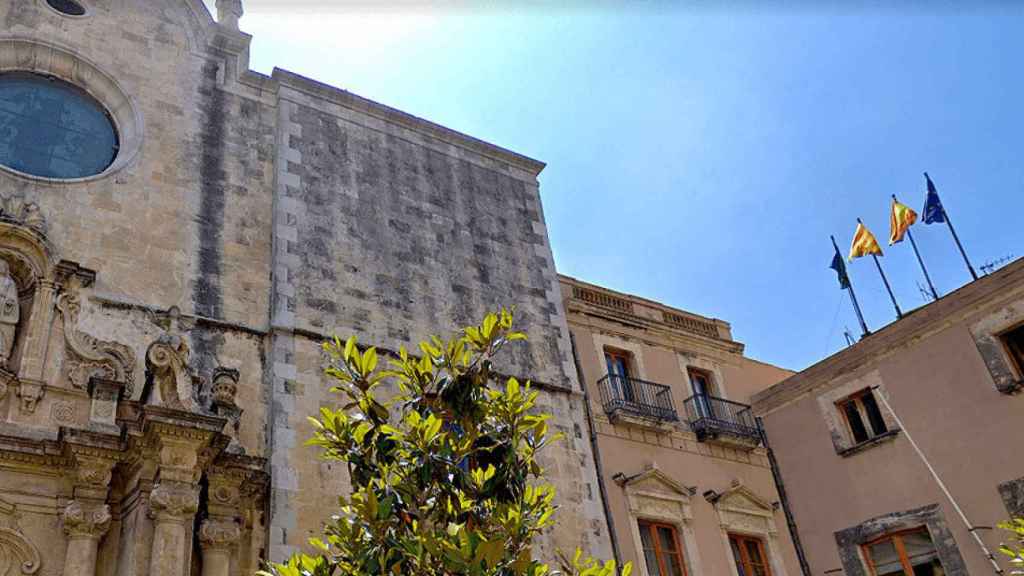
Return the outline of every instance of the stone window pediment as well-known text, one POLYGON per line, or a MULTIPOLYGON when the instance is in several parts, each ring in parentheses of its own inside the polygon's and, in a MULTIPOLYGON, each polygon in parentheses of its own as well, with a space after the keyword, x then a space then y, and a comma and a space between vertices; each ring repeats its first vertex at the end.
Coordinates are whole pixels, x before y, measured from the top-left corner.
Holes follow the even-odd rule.
POLYGON ((625 481, 623 485, 631 513, 639 518, 672 522, 689 521, 692 517, 690 500, 692 495, 691 491, 656 468, 650 468, 644 472, 625 481))

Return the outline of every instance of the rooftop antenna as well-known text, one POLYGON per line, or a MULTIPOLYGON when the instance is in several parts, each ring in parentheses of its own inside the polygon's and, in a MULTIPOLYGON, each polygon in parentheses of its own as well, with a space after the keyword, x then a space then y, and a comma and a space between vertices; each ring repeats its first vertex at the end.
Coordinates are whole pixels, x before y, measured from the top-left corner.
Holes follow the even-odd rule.
POLYGON ((917 282, 917 286, 921 295, 922 299, 927 303, 936 300, 936 299, 932 292, 927 288, 919 282, 917 282))
POLYGON ((1005 257, 994 260, 989 261, 979 267, 985 275, 989 275, 1004 264, 1005 264, 1011 261, 1013 257, 1012 254, 1005 257))
POLYGON ((848 326, 844 326, 844 337, 846 341, 848 347, 852 347, 856 342, 856 341, 851 332, 848 326))

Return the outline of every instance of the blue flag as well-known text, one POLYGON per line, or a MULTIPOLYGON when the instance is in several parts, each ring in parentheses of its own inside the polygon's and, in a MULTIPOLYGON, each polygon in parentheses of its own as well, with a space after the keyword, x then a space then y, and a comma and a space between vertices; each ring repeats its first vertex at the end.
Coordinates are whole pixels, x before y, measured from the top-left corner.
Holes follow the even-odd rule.
POLYGON ((946 221, 944 209, 934 184, 933 183, 927 173, 925 173, 927 184, 927 190, 926 201, 923 213, 923 220, 924 224, 943 223, 946 221))
POLYGON ((847 272, 844 260, 837 251, 830 266, 830 267, 837 272, 839 282, 841 289, 846 289, 850 287, 850 283, 847 272))

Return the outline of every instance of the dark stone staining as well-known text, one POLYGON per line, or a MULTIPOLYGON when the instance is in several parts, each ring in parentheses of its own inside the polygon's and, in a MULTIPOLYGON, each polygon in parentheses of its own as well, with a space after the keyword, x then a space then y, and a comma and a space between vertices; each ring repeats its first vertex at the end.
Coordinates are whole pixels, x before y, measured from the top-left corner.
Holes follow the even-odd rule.
POLYGON ((302 126, 302 138, 292 138, 292 145, 302 154, 302 165, 292 168, 302 179, 303 189, 292 191, 306 203, 307 211, 299 226, 299 243, 294 248, 303 260, 297 283, 310 289, 300 292, 298 313, 318 317, 314 322, 339 329, 368 329, 377 337, 407 342, 424 334, 409 334, 412 326, 429 326, 433 332, 444 333, 478 320, 483 311, 516 305, 520 325, 532 335, 528 344, 511 347, 506 372, 527 375, 540 369, 560 371, 557 334, 548 317, 556 310, 547 300, 550 275, 545 259, 537 256, 536 247, 546 245, 544 237, 533 232, 533 222, 538 219, 533 189, 515 178, 395 137, 339 121, 322 113, 301 107, 292 119, 302 126), (318 298, 330 298, 335 305, 333 313, 318 298))
POLYGON ((1024 518, 1024 477, 1003 483, 998 486, 998 490, 1010 517, 1015 518, 1024 518))
POLYGON ((200 406, 208 406, 212 390, 212 384, 211 377, 215 368, 219 367, 218 354, 225 342, 225 335, 219 331, 202 328, 197 328, 191 332, 192 345, 191 364, 194 373, 202 377, 201 384, 193 390, 194 398, 200 406))
POLYGON ((196 314, 221 320, 223 312, 223 298, 221 286, 223 267, 223 249, 221 236, 224 224, 226 175, 224 151, 226 141, 225 128, 228 113, 225 94, 217 85, 218 66, 214 63, 207 63, 203 69, 203 80, 200 89, 200 106, 203 118, 199 141, 200 205, 197 220, 199 237, 198 264, 198 274, 193 287, 193 298, 196 314))
POLYGON ((905 530, 926 527, 935 546, 938 555, 947 576, 968 576, 968 571, 951 532, 948 527, 938 504, 934 504, 919 508, 872 518, 858 525, 834 533, 844 571, 847 576, 870 576, 862 560, 861 546, 882 536, 905 530))

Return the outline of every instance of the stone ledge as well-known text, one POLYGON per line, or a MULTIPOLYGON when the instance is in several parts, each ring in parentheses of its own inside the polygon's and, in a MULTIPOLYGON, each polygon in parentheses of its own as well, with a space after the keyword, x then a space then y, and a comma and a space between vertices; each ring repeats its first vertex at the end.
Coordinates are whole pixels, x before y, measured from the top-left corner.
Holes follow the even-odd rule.
POLYGON ((845 458, 859 453, 884 443, 894 440, 901 431, 898 429, 893 429, 865 441, 843 449, 837 450, 837 454, 845 458))

